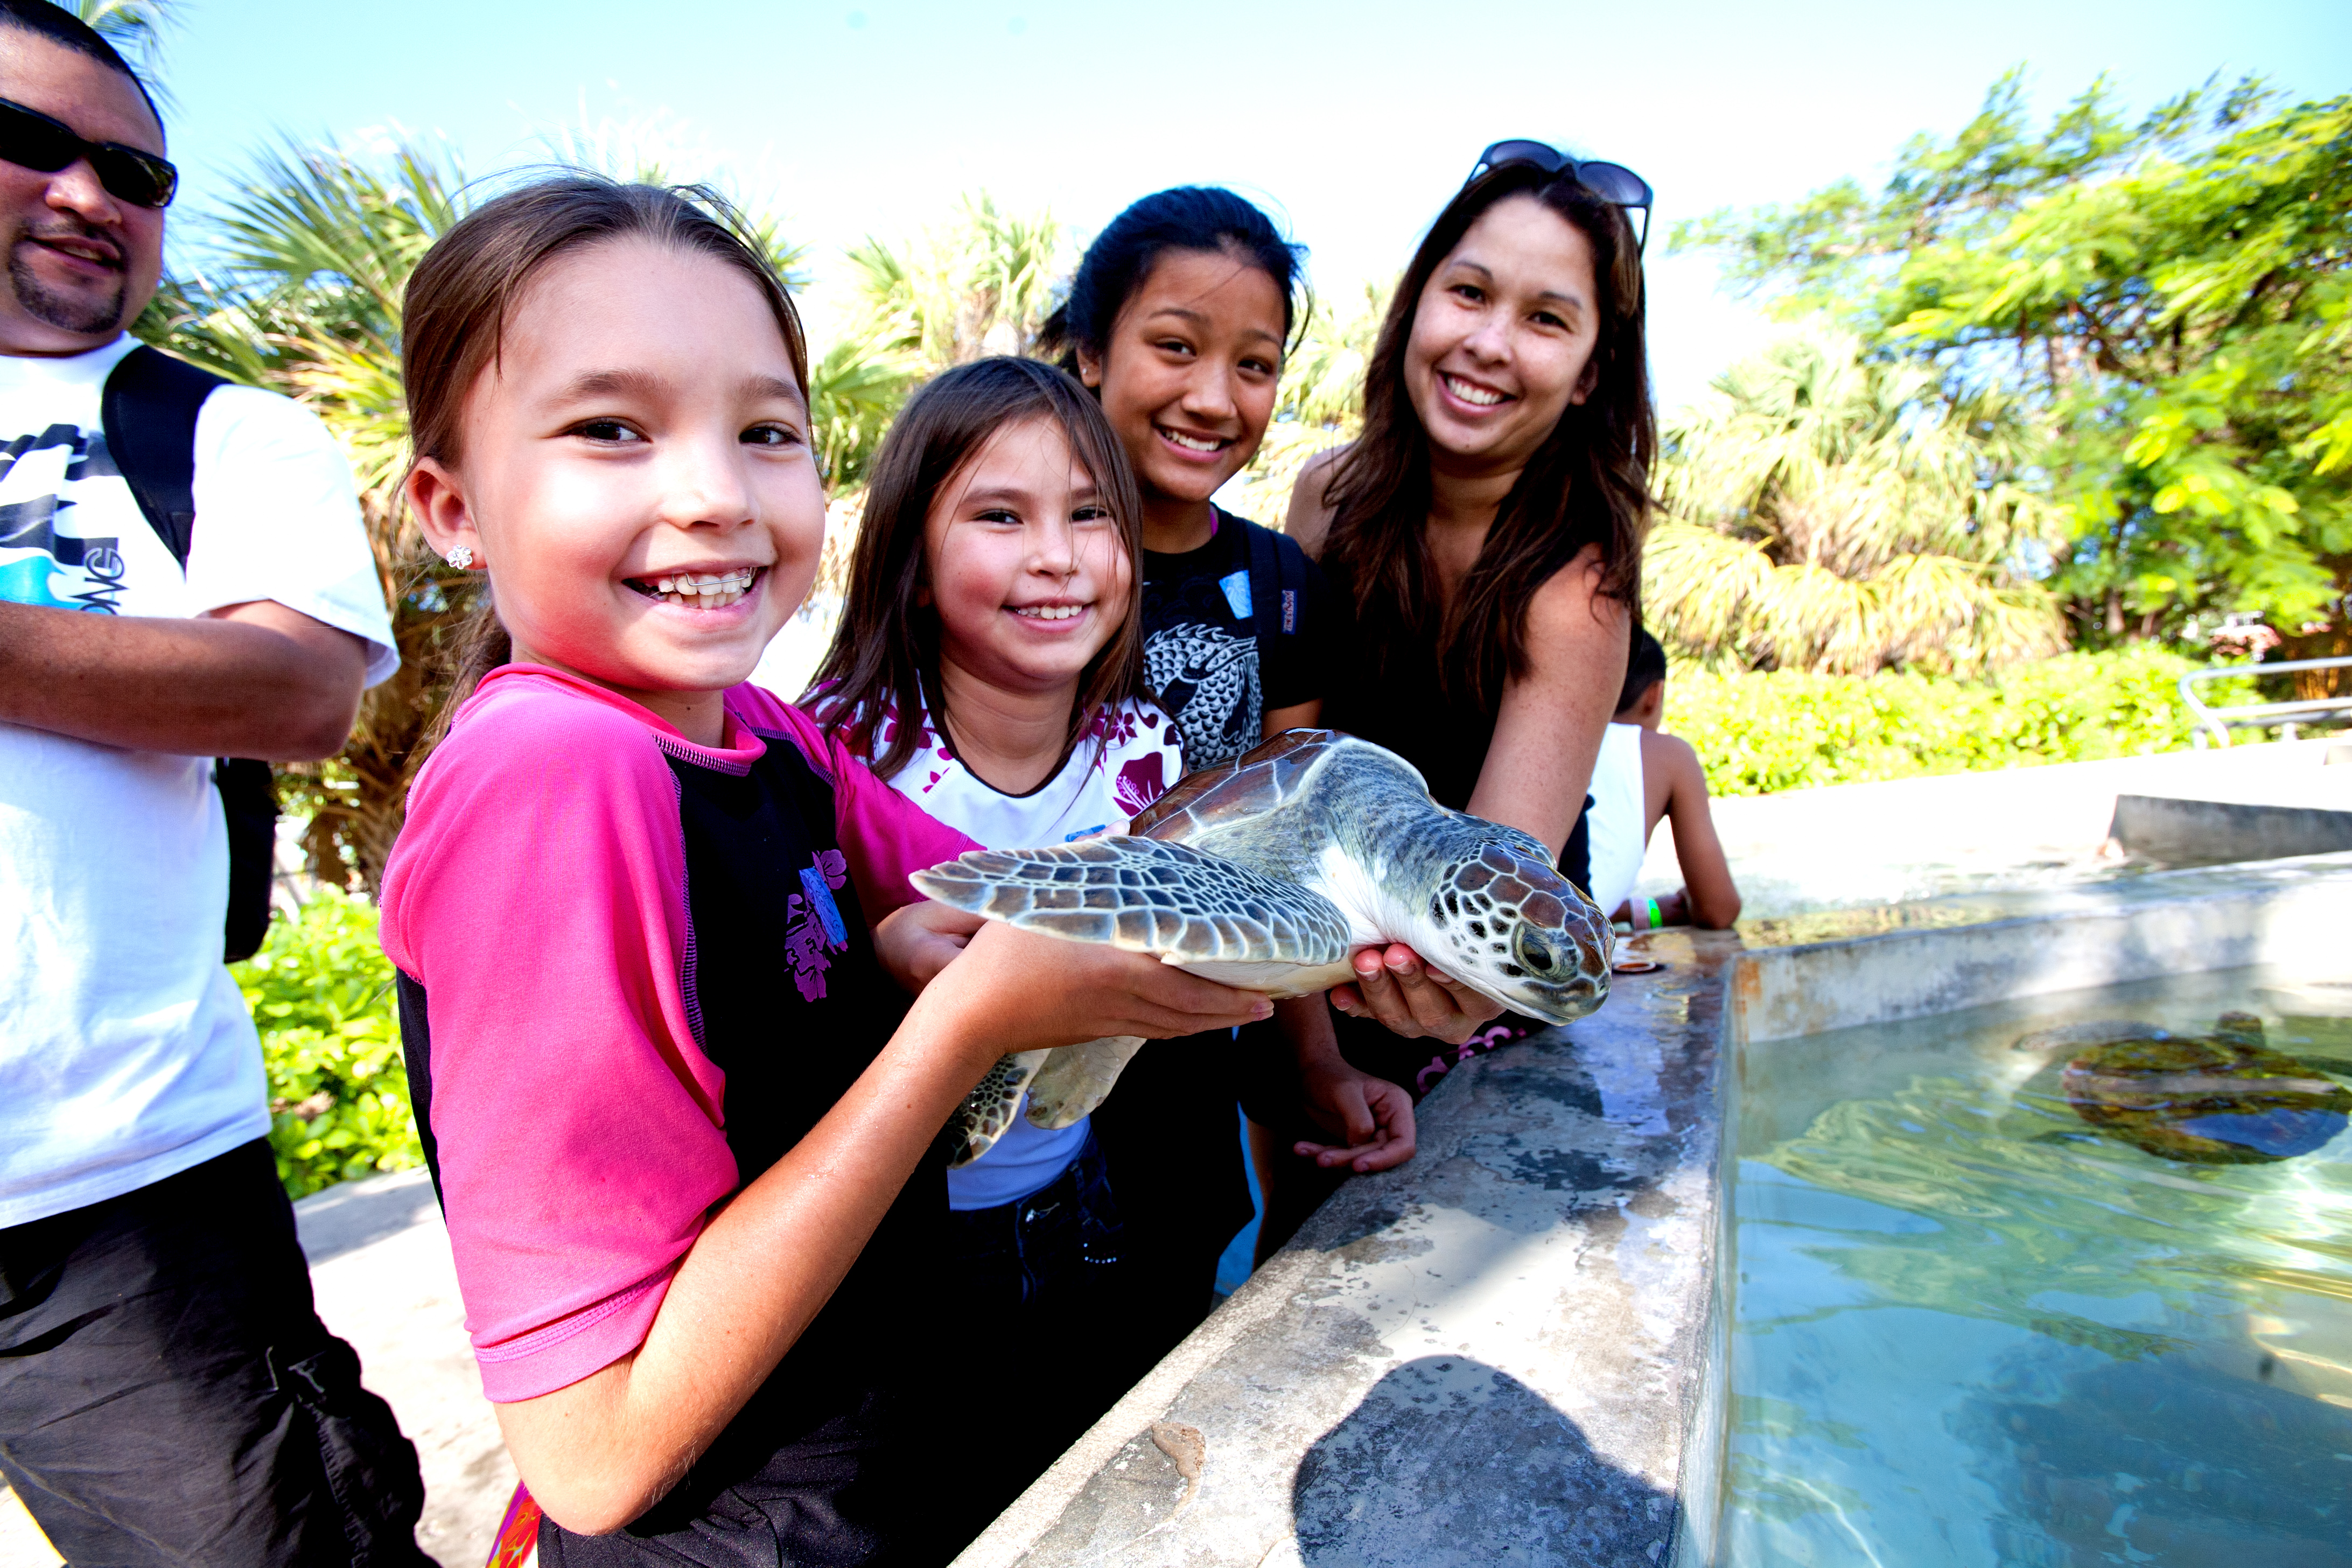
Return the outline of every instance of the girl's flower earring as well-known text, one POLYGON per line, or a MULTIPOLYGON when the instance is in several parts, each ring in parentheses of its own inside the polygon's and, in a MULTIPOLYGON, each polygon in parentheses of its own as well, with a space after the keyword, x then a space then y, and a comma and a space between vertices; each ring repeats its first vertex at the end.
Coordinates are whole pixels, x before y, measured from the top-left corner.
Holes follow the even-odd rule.
POLYGON ((474 552, 469 545, 458 544, 447 552, 445 558, 449 567, 461 571, 470 568, 474 561, 474 552))

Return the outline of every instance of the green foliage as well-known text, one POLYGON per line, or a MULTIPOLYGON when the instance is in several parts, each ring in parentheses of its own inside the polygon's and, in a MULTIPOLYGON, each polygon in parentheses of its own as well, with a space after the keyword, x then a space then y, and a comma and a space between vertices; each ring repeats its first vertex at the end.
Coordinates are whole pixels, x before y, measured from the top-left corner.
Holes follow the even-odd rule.
MULTIPOLYGON (((2118 652, 2066 654, 1980 682, 1894 672, 1862 678, 1786 671, 1717 675, 1678 665, 1670 677, 1664 728, 1692 743, 1703 761, 1711 791, 1718 795, 1752 795, 1822 785, 2152 753, 2189 746, 2194 727, 2176 689, 2180 675, 2202 665, 2145 645, 2118 652)), ((2200 694, 2215 705, 2249 700, 2235 681, 2217 683, 2200 694)))
POLYGON ((1645 604, 1668 647, 1710 660, 1761 668, 1865 675, 1890 665, 1970 673, 2056 652, 2065 645, 2054 600, 2018 571, 2019 553, 2049 534, 2049 509, 2018 481, 2021 429, 2009 399, 1981 394, 1960 404, 1945 397, 1927 366, 1870 361, 1858 336, 1816 317, 1719 375, 1707 393, 1665 421, 1658 486, 1666 506, 1645 552, 1645 604))
POLYGON ((2028 122, 2018 74, 1997 83, 1979 117, 1948 143, 1916 139, 1877 196, 1847 181, 1792 206, 1718 215, 1676 230, 1677 245, 1716 250, 1734 284, 1788 310, 1830 309, 1855 325, 1882 354, 1935 365, 1957 392, 1997 386, 2023 397, 2042 425, 2040 465, 2068 524, 2049 580, 2094 638, 2173 629, 2191 616, 2260 610, 2287 637, 2286 656, 2345 651, 2352 565, 2352 96, 2286 106, 2260 82, 2209 83, 2127 124, 2103 79, 2036 133, 2028 122))
POLYGON ((811 362, 812 434, 825 477, 836 495, 861 489, 882 437, 915 384, 907 355, 881 348, 869 337, 845 336, 811 362))
POLYGON ((369 902, 327 889, 293 915, 278 914, 259 953, 231 968, 260 1031, 273 1119, 269 1135, 279 1176, 289 1195, 299 1197, 341 1181, 420 1164, 423 1156, 413 1118, 393 995, 394 972, 378 943, 376 910, 369 902))

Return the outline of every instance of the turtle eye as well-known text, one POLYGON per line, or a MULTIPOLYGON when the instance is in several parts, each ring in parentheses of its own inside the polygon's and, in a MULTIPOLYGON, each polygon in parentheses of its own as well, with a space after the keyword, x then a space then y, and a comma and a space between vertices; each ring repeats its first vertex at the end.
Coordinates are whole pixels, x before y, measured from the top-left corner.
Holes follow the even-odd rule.
POLYGON ((1549 975, 1552 971, 1556 957, 1550 946, 1539 934, 1523 930, 1516 945, 1517 960, 1529 971, 1538 975, 1549 975))

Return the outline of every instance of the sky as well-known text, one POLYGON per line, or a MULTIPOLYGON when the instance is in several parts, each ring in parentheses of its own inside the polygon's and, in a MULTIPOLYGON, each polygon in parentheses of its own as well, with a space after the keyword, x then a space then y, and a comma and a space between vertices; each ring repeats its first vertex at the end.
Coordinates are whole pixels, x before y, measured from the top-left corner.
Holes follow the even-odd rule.
POLYGON ((1013 208, 1046 206, 1085 236, 1137 196, 1176 183, 1223 183, 1260 202, 1310 254, 1310 277, 1327 298, 1394 274, 1485 144, 1533 136, 1639 170, 1658 192, 1650 252, 1652 354, 1662 405, 1686 398, 1761 335, 1754 311, 1721 295, 1706 257, 1661 255, 1672 223, 1722 207, 1788 201, 1844 175, 1878 184, 1910 135, 1960 128, 2001 71, 2024 64, 2036 109, 2048 111, 2105 71, 2136 110, 2220 73, 2260 72, 2300 98, 2352 92, 2352 0, 1986 0, 1968 6, 1834 3, 1391 3, 1136 5, 1112 0, 761 4, 746 0, 406 0, 397 5, 288 0, 182 0, 162 58, 185 214, 230 195, 261 148, 289 140, 374 146, 399 133, 443 139, 472 175, 548 159, 551 136, 601 131, 669 150, 683 175, 720 175, 810 247, 819 350, 840 248, 868 234, 898 238, 946 216, 959 194, 985 187, 1013 208))

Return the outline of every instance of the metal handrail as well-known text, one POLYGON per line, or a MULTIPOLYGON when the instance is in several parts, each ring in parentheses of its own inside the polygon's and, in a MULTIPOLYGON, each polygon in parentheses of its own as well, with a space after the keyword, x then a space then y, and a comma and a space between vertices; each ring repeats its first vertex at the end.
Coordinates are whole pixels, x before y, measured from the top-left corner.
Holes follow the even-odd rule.
POLYGON ((2290 741, 2302 718, 2331 714, 2352 715, 2352 695, 2280 702, 2259 702, 2214 709, 2200 701, 2191 689, 2193 683, 2319 668, 2352 668, 2352 656, 2265 664, 2221 666, 2188 673, 2178 680, 2179 694, 2203 729, 2197 735, 2200 745, 2205 742, 2204 730, 2210 730, 2222 746, 2231 745, 2230 728, 2281 726, 2290 741))

